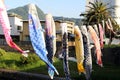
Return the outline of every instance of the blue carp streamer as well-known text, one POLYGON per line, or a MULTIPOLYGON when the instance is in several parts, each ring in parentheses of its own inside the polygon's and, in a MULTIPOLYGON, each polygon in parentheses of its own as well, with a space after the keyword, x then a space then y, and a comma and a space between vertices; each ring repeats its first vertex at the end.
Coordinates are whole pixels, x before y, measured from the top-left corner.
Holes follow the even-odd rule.
MULTIPOLYGON (((48 59, 47 56, 48 53, 46 49, 45 41, 42 27, 41 26, 37 13, 36 8, 34 4, 30 4, 32 5, 29 5, 29 18, 28 16, 29 20, 29 31, 30 37, 32 44, 32 45, 34 49, 34 50, 39 57, 48 65, 50 69, 54 71, 58 74, 58 71, 56 69, 51 63, 48 59)), ((51 78, 51 79, 54 78, 49 75, 51 78)))

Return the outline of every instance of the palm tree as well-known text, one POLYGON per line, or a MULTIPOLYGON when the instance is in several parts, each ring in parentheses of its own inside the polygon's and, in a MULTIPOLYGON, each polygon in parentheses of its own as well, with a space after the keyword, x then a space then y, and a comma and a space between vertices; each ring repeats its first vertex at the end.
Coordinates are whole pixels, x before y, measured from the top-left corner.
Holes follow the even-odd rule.
POLYGON ((112 9, 114 7, 107 8, 107 4, 103 4, 102 2, 98 2, 97 0, 94 2, 95 3, 89 2, 90 6, 86 6, 90 9, 87 11, 85 11, 87 12, 79 15, 85 17, 84 21, 88 22, 84 24, 88 25, 101 22, 102 20, 106 20, 111 17, 110 13, 111 13, 109 9, 112 9))
MULTIPOLYGON (((90 9, 89 10, 82 14, 79 15, 84 17, 82 20, 84 25, 91 25, 101 23, 103 20, 106 21, 109 19, 111 20, 114 30, 117 30, 118 26, 118 25, 114 19, 113 19, 111 15, 112 13, 112 8, 113 10, 115 6, 108 7, 106 6, 110 4, 103 4, 103 2, 96 0, 96 1, 92 3, 93 2, 89 2, 90 6, 86 6, 90 9)), ((111 34, 105 34, 110 38, 110 42, 111 44, 112 40, 113 35, 116 35, 110 31, 111 34)))

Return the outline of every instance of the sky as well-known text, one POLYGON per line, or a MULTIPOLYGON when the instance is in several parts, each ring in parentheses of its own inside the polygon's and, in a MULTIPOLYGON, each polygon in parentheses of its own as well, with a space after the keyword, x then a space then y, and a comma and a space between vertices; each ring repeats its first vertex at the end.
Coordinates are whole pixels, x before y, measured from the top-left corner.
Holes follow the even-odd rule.
POLYGON ((75 18, 80 18, 79 14, 80 16, 80 12, 81 13, 85 11, 85 6, 86 0, 4 0, 5 2, 5 4, 7 8, 7 10, 12 9, 17 7, 21 7, 30 3, 34 3, 35 4, 46 14, 46 13, 50 13, 54 16, 64 17, 75 18))

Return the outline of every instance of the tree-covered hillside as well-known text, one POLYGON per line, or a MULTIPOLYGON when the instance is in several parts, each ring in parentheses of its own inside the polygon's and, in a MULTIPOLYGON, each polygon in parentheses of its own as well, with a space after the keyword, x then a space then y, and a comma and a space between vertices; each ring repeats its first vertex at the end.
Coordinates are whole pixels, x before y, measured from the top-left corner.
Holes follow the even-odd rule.
MULTIPOLYGON (((26 20, 28 19, 28 5, 24 5, 26 6, 19 7, 12 9, 11 9, 6 12, 11 13, 15 13, 21 16, 22 16, 23 19, 26 20)), ((45 15, 43 11, 38 7, 36 6, 39 18, 41 19, 39 20, 44 20, 45 19, 45 15)))
MULTIPOLYGON (((21 16, 22 16, 23 20, 27 20, 28 18, 28 5, 30 4, 23 6, 22 7, 18 7, 13 9, 11 9, 6 12, 10 13, 15 13, 21 16)), ((78 18, 74 18, 62 17, 58 17, 53 15, 54 17, 53 16, 54 20, 63 20, 63 19, 68 21, 72 21, 75 22, 76 25, 80 25, 81 24, 81 20, 78 18)), ((39 18, 41 19, 39 20, 45 20, 45 13, 37 6, 36 6, 39 18)))

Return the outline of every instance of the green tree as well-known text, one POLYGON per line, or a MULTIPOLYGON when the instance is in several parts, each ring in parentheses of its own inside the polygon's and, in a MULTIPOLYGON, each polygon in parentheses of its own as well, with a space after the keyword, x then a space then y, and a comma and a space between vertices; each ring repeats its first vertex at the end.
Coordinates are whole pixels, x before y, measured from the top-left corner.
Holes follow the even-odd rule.
MULTIPOLYGON (((111 15, 112 15, 112 9, 116 8, 114 7, 116 6, 107 7, 109 6, 106 6, 110 4, 104 4, 103 2, 96 0, 96 1, 92 3, 93 2, 89 2, 89 6, 86 6, 89 8, 88 11, 87 11, 84 13, 83 13, 79 15, 84 17, 83 18, 82 20, 84 25, 92 25, 100 23, 104 20, 104 21, 108 21, 106 20, 110 19, 113 26, 113 30, 116 31, 118 28, 119 27, 115 20, 113 19, 111 15)), ((112 31, 105 30, 107 31, 105 32, 107 37, 111 38, 110 39, 109 43, 111 44, 113 36, 115 36, 115 33, 112 31)))
POLYGON ((96 0, 96 1, 92 3, 93 2, 89 2, 89 6, 86 6, 89 8, 88 11, 87 11, 84 13, 79 15, 84 17, 84 24, 89 25, 96 24, 94 23, 99 23, 103 20, 108 20, 106 19, 111 18, 111 14, 110 9, 113 9, 113 7, 111 7, 107 8, 107 4, 103 4, 103 2, 99 2, 96 0), (86 24, 86 22, 87 22, 87 23, 86 24))

